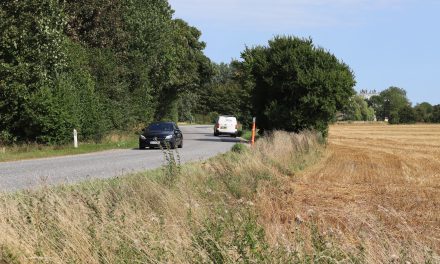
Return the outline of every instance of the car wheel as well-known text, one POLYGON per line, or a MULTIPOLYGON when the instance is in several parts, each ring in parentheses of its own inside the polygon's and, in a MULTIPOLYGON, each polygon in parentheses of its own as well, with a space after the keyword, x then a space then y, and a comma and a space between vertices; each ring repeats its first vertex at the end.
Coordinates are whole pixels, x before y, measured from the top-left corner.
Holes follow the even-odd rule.
POLYGON ((143 145, 139 145, 139 149, 144 149, 147 148, 143 145))
POLYGON ((219 133, 216 131, 214 131, 214 136, 219 136, 219 133))
POLYGON ((183 140, 181 140, 180 145, 179 143, 178 148, 182 148, 183 146, 183 140))

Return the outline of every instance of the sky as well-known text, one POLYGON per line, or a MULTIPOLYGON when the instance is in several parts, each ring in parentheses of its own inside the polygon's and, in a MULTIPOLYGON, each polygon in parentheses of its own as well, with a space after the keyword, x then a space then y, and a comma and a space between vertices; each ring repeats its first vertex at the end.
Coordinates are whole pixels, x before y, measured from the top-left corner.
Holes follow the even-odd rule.
POLYGON ((395 86, 405 89, 408 97, 413 104, 424 102, 440 104, 440 30, 440 0, 264 0, 168 0, 175 11, 174 18, 181 18, 202 31, 201 39, 207 43, 205 53, 212 61, 229 63, 233 59, 240 59, 240 54, 246 46, 267 45, 268 41, 278 35, 290 35, 307 38, 311 37, 315 45, 324 48, 350 66, 354 73, 357 81, 356 90, 364 89, 381 91, 391 86, 395 86))

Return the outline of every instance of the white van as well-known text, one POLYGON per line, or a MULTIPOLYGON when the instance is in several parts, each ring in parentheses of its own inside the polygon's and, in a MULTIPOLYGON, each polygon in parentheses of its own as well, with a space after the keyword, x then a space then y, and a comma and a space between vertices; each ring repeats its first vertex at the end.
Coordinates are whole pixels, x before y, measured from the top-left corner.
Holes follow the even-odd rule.
POLYGON ((230 135, 234 137, 238 136, 237 135, 237 125, 238 125, 236 117, 232 116, 220 116, 216 119, 216 123, 214 127, 214 136, 218 136, 222 134, 230 135))

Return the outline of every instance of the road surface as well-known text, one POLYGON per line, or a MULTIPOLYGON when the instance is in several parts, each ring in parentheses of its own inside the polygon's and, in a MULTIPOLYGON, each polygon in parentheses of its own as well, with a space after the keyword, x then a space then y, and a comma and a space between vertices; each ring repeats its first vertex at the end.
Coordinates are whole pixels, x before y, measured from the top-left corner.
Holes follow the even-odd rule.
MULTIPOLYGON (((161 167, 164 163, 164 155, 160 149, 147 149, 143 150, 135 149, 127 149, 123 150, 113 150, 95 153, 49 158, 38 159, 8 162, 0 162, 0 192, 6 192, 32 188, 44 185, 51 185, 77 182, 89 179, 104 178, 109 178, 126 174, 161 167)), ((184 138, 184 145, 182 149, 178 149, 182 162, 202 160, 230 150, 233 145, 241 140, 230 137, 213 137, 213 126, 181 126, 184 138)))

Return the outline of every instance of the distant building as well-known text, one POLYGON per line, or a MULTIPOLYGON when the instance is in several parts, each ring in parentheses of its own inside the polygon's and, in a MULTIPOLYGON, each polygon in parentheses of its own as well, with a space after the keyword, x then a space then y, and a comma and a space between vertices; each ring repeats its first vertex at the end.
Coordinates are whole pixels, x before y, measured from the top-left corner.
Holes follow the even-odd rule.
POLYGON ((363 89, 358 93, 358 95, 367 100, 368 100, 373 96, 378 96, 379 94, 380 93, 375 90, 371 90, 363 89))

